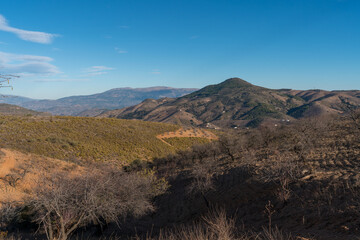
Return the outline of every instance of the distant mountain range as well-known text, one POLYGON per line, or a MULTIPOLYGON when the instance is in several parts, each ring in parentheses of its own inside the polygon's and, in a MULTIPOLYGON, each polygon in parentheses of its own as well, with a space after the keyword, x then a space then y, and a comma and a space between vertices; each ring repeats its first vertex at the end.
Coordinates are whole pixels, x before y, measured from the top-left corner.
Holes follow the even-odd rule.
POLYGON ((4 96, 0 99, 0 103, 4 103, 16 105, 37 111, 48 112, 54 115, 88 116, 96 116, 106 110, 116 109, 134 105, 139 103, 148 98, 157 99, 167 97, 176 98, 188 94, 198 89, 186 88, 154 87, 150 87, 148 88, 117 88, 101 93, 91 95, 73 96, 62 98, 55 100, 39 100, 15 96, 4 96))
POLYGON ((35 99, 28 98, 19 96, 7 95, 0 95, 0 103, 10 104, 14 105, 18 105, 22 104, 26 102, 33 101, 35 101, 35 99))
POLYGON ((30 110, 19 106, 9 104, 1 103, 0 104, 0 115, 4 115, 19 116, 47 116, 51 114, 30 110))
POLYGON ((207 86, 201 89, 160 87, 140 88, 119 88, 92 95, 74 96, 53 100, 38 100, 15 96, 3 96, 0 100, 0 114, 21 115, 38 115, 46 112, 56 115, 89 116, 107 117, 127 119, 136 119, 148 121, 162 122, 215 128, 220 127, 250 127, 265 123, 287 123, 296 119, 338 113, 342 113, 344 107, 343 100, 354 106, 360 106, 360 91, 356 90, 342 91, 308 90, 276 89, 269 89, 251 84, 239 78, 232 78, 218 84, 207 86), (12 104, 17 106, 7 105, 12 104))
POLYGON ((345 91, 306 90, 306 91, 287 89, 270 89, 253 85, 239 78, 231 78, 219 84, 208 86, 184 96, 176 98, 148 99, 137 105, 101 113, 98 117, 110 117, 128 119, 137 119, 151 121, 173 123, 178 123, 188 125, 215 127, 257 126, 264 122, 289 122, 293 120, 308 117, 318 116, 335 113, 341 113, 343 110, 343 99, 350 104, 360 106, 360 90, 345 91))

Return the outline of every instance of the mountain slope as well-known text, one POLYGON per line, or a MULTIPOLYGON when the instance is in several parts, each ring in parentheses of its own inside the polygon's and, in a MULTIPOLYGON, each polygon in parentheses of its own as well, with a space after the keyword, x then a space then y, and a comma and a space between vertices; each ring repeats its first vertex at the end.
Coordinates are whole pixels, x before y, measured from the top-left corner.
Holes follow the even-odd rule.
POLYGON ((21 116, 29 115, 36 116, 46 116, 51 115, 48 113, 39 112, 31 110, 18 106, 9 104, 1 103, 0 104, 0 115, 4 115, 21 116))
POLYGON ((85 161, 91 160, 104 161, 108 160, 112 161, 115 160, 121 163, 127 163, 137 159, 145 160, 150 160, 155 157, 161 157, 189 147, 194 144, 209 142, 208 137, 200 134, 182 138, 181 141, 173 141, 174 144, 165 143, 161 138, 168 137, 178 137, 176 136, 171 136, 171 132, 177 131, 180 127, 176 125, 132 120, 88 118, 82 117, 44 116, 39 117, 27 116, 0 116, 1 127, 0 130, 0 148, 5 148, 14 149, 22 152, 31 153, 63 160, 68 160, 81 159, 85 161), (164 137, 159 137, 162 133, 164 137))
POLYGON ((35 99, 28 98, 19 96, 9 95, 0 95, 0 103, 4 103, 8 104, 19 105, 23 103, 31 101, 35 101, 35 99))
POLYGON ((98 109, 112 109, 121 108, 137 104, 148 98, 154 98, 156 99, 166 97, 179 97, 197 90, 198 89, 184 88, 156 87, 151 87, 149 88, 117 88, 101 93, 91 95, 77 96, 72 96, 54 100, 39 100, 23 99, 19 97, 13 98, 2 98, 3 102, 8 103, 8 101, 12 101, 17 105, 37 111, 49 112, 55 115, 89 116, 93 116, 97 115, 102 111, 98 109))
POLYGON ((207 86, 197 91, 179 98, 173 99, 166 98, 157 100, 153 100, 149 99, 137 105, 122 109, 104 112, 98 117, 112 117, 128 119, 139 119, 148 121, 152 121, 172 123, 181 123, 187 125, 196 125, 209 126, 209 124, 222 127, 249 126, 255 126, 264 121, 277 121, 277 119, 292 119, 341 112, 341 101, 339 97, 347 99, 352 103, 356 105, 360 105, 360 91, 327 91, 319 90, 299 91, 288 89, 273 90, 253 85, 239 78, 231 78, 219 84, 207 86))

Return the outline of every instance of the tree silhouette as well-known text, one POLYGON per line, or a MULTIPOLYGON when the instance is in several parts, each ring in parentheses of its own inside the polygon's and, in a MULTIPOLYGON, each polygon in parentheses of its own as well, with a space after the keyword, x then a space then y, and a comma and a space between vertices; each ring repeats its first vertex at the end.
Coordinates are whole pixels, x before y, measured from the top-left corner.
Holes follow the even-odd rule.
POLYGON ((5 74, 0 74, 0 88, 8 87, 12 89, 14 88, 10 85, 10 80, 14 78, 18 78, 19 77, 15 75, 5 74))

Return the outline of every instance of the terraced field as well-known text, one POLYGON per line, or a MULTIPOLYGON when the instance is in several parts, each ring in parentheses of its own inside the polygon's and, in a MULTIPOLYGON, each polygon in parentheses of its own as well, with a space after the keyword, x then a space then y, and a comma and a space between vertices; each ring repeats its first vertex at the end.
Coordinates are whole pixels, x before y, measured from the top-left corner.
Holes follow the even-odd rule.
POLYGON ((323 149, 321 154, 319 154, 312 159, 308 161, 308 165, 310 165, 314 172, 310 175, 306 176, 307 179, 312 178, 320 180, 321 179, 325 179, 333 181, 340 180, 347 180, 353 183, 360 184, 360 163, 358 157, 360 154, 358 151, 357 153, 350 149, 347 149, 343 147, 339 147, 335 152, 333 148, 323 149))

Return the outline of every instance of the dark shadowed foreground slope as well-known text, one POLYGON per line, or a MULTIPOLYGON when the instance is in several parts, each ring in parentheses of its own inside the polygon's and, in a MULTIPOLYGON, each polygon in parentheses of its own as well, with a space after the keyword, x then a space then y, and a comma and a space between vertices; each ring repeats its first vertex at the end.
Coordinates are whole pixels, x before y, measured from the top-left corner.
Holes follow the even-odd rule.
MULTIPOLYGON (((129 211, 143 214, 116 215, 112 218, 95 222, 86 221, 74 231, 74 237, 61 239, 80 239, 197 240, 351 240, 360 238, 360 167, 358 163, 360 156, 360 113, 352 110, 349 115, 301 120, 289 125, 224 131, 218 140, 163 157, 156 158, 151 162, 134 161, 126 166, 113 165, 102 162, 73 162, 30 156, 7 150, 0 156, 0 190, 5 193, 27 189, 23 194, 27 196, 26 201, 6 202, 10 195, 2 196, 6 205, 0 205, 2 216, 0 230, 27 239, 45 239, 46 233, 42 218, 35 223, 30 221, 53 209, 37 203, 55 204, 61 214, 48 214, 54 221, 47 222, 58 232, 57 216, 67 216, 71 225, 83 213, 76 210, 84 207, 95 211, 101 218, 109 209, 116 211, 127 203, 128 196, 136 195, 129 211), (28 180, 40 178, 39 169, 52 174, 41 182, 35 181, 33 187, 25 186, 28 180), (136 202, 149 190, 151 194, 147 199, 149 211, 142 213, 143 205, 136 202), (19 177, 20 181, 14 182, 10 176, 19 177), (141 185, 146 178, 151 184, 141 185), (120 203, 119 208, 112 207, 120 203), (32 164, 27 169, 25 164, 32 164)), ((7 139, 16 138, 21 131, 25 139, 20 145, 31 147, 35 145, 26 143, 29 139, 29 126, 41 125, 53 130, 50 125, 61 128, 64 133, 61 137, 44 139, 55 145, 45 143, 39 136, 35 144, 58 147, 57 143, 67 144, 66 139, 75 129, 88 130, 91 134, 103 124, 110 125, 112 134, 116 134, 114 126, 123 126, 122 135, 127 138, 132 138, 126 133, 131 125, 141 133, 135 137, 138 144, 127 149, 139 150, 138 145, 155 140, 152 134, 167 124, 112 119, 76 118, 57 117, 52 123, 36 123, 23 121, 21 125, 26 131, 19 129, 15 136, 8 134, 7 139), (65 123, 70 121, 74 127, 68 127, 65 123)), ((20 123, 10 124, 16 119, 9 119, 6 129, 20 123)), ((109 144, 115 139, 110 139, 108 148, 117 153, 115 146, 109 144)), ((100 144, 101 135, 95 138, 94 147, 100 144)), ((81 138, 87 137, 87 133, 82 133, 81 138)))

